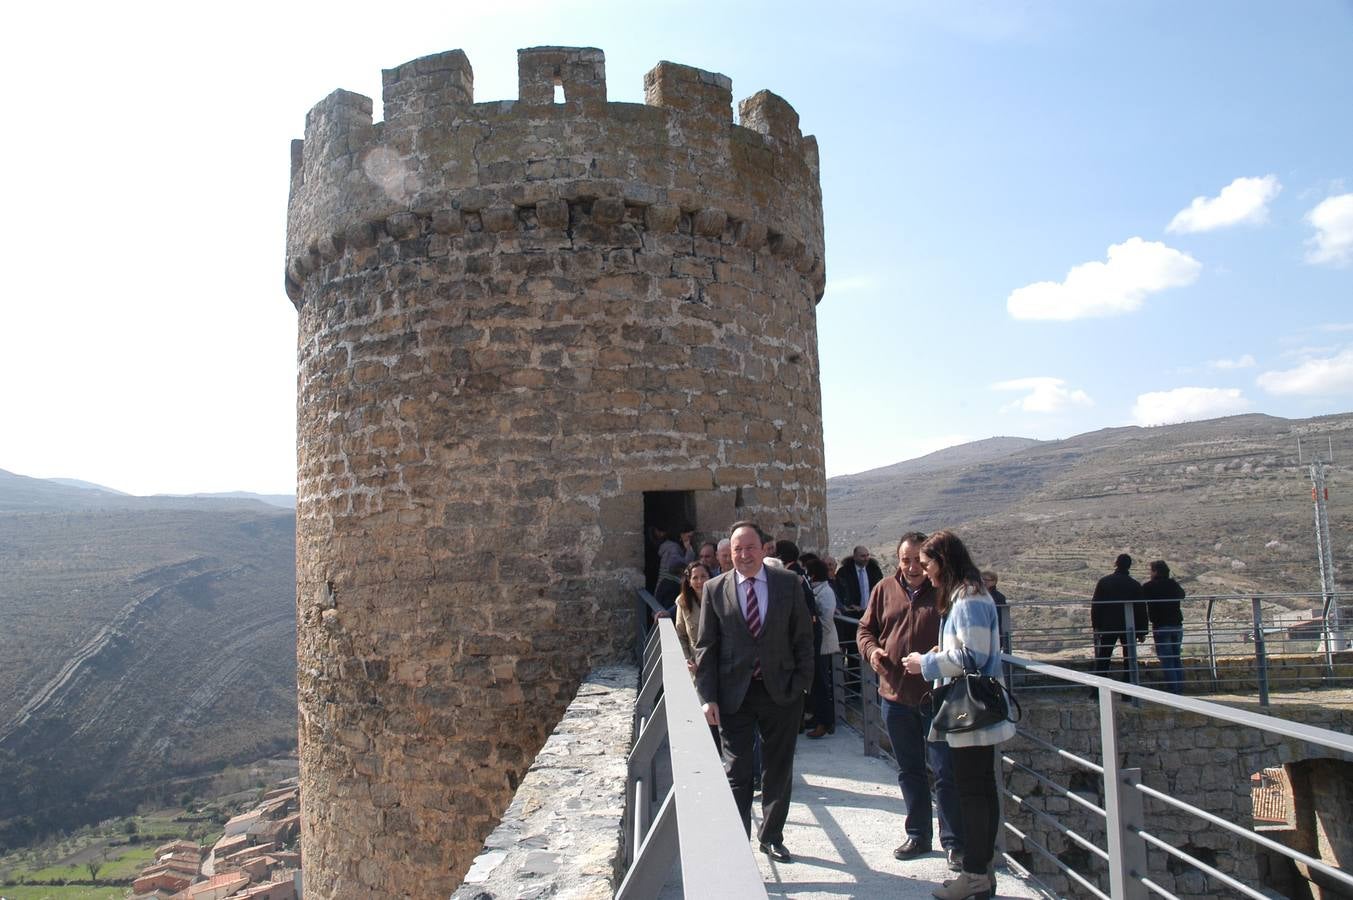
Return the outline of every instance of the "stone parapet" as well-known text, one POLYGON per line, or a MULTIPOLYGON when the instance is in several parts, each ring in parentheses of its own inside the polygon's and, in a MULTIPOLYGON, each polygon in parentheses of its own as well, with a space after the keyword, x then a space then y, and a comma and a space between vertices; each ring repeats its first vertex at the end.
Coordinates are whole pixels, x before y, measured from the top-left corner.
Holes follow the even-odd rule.
POLYGON ((591 671, 528 771, 497 828, 489 836, 452 900, 494 900, 525 896, 589 898, 612 898, 621 878, 623 842, 622 822, 638 670, 632 666, 609 666, 591 671))

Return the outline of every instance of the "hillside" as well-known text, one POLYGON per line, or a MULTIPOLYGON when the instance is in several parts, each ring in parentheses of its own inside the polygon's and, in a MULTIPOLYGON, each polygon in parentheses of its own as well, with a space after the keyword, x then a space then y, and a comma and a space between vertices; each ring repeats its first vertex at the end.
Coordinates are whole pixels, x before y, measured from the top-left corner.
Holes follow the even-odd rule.
POLYGON ((0 472, 0 845, 32 829, 91 821, 133 808, 144 786, 295 744, 294 515, 252 499, 139 498, 0 472))
MULTIPOLYGON (((885 563, 892 563, 897 535, 908 529, 954 528, 968 543, 980 565, 1000 571, 1003 591, 1017 599, 1085 598, 1121 551, 1145 561, 1165 558, 1190 594, 1318 591, 1309 465, 1297 463, 1297 439, 1300 435, 1307 464, 1314 450, 1325 456, 1332 441, 1335 463, 1353 464, 1353 413, 1303 420, 1247 415, 1170 426, 1110 428, 1058 441, 1011 443, 998 439, 945 450, 911 462, 828 480, 828 516, 833 548, 838 554, 863 542, 885 563)), ((1328 469, 1329 517, 1336 564, 1353 549, 1353 481, 1342 466, 1328 469)))

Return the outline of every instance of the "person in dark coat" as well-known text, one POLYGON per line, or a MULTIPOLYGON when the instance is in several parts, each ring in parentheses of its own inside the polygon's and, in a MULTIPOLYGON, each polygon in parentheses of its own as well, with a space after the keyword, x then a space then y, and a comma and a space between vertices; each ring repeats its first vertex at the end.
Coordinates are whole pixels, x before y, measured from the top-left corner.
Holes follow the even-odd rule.
POLYGON ((874 587, 883 577, 879 564, 872 556, 868 548, 863 546, 856 546, 851 555, 838 568, 836 579, 836 594, 845 614, 855 617, 861 616, 874 587))
MULTIPOLYGON (((1137 642, 1144 642, 1148 625, 1148 614, 1146 605, 1142 598, 1142 587, 1129 573, 1132 562, 1131 556, 1125 553, 1116 558, 1114 572, 1098 581, 1092 597, 1091 616, 1094 635, 1094 674, 1103 675, 1109 672, 1111 658, 1115 644, 1122 641, 1124 664, 1136 650, 1132 643, 1134 632, 1137 642), (1125 609, 1129 603, 1132 607, 1133 625, 1129 631, 1125 609)), ((1127 680, 1126 673, 1119 669, 1118 680, 1127 680)))
POLYGON ((1147 602, 1148 614, 1157 656, 1160 661, 1165 678, 1166 690, 1181 695, 1183 675, 1181 659, 1183 620, 1180 601, 1186 597, 1184 589, 1171 575, 1168 565, 1162 559, 1149 563, 1150 577, 1142 586, 1142 595, 1147 602))
MULTIPOLYGON (((861 545, 854 548, 851 555, 839 566, 833 588, 838 601, 837 614, 857 620, 862 616, 874 588, 884 577, 877 561, 873 559, 868 548, 861 545)), ((846 644, 855 644, 857 624, 839 619, 836 623, 839 642, 846 644)), ((858 678, 859 672, 853 654, 846 654, 846 669, 851 679, 858 678)))
POLYGON ((997 608, 1000 626, 1001 650, 1007 654, 1011 652, 1010 634, 1011 630, 1011 624, 1007 598, 997 587, 999 576, 994 570, 983 570, 981 574, 982 581, 997 608))

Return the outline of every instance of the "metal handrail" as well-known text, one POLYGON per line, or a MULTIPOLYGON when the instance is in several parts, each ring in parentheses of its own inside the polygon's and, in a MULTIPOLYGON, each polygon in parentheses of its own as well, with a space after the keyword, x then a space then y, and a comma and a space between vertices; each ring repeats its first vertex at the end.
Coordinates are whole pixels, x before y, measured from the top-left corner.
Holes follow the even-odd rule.
POLYGON ((641 667, 646 674, 636 704, 636 737, 629 758, 629 788, 626 792, 626 873, 615 895, 620 900, 655 897, 668 880, 673 864, 679 857, 684 895, 693 898, 765 898, 766 890, 692 682, 672 620, 656 619, 646 642, 641 667), (658 764, 663 753, 670 764, 670 778, 658 764))
MULTIPOLYGON (((1261 896, 1230 875, 1173 847, 1167 847, 1146 829, 1142 799, 1146 797, 1228 831, 1271 852, 1277 853, 1349 888, 1353 888, 1353 875, 1199 808, 1142 784, 1140 770, 1122 767, 1118 751, 1114 694, 1123 695, 1135 704, 1146 701, 1243 727, 1263 731, 1353 756, 1353 736, 1216 703, 1131 684, 1005 653, 1001 655, 1006 666, 1097 691, 1099 698, 1102 767, 1020 729, 1021 736, 1074 764, 1103 776, 1105 806, 1102 810, 1006 753, 1001 754, 1002 762, 1030 774, 1039 782, 1105 818, 1109 849, 1095 849, 1090 858, 1107 860, 1110 888, 1106 895, 1032 837, 1007 822, 1002 827, 1092 894, 1116 898, 1145 896, 1145 890, 1170 898, 1171 894, 1147 876, 1146 846, 1156 847, 1226 885, 1251 896, 1261 896)), ((869 732, 882 727, 876 692, 877 677, 868 666, 860 665, 860 691, 843 696, 843 703, 857 702, 865 753, 872 755, 885 755, 876 740, 871 740, 869 732)), ((1004 795, 1042 821, 1049 813, 1031 808, 1025 799, 1006 789, 1004 795)), ((1058 822, 1054 828, 1076 844, 1085 846, 1086 839, 1058 822)), ((846 655, 855 650, 848 642, 842 642, 846 655)), ((1002 853, 1008 863, 1018 864, 1012 856, 1002 853)), ((838 710, 838 720, 845 721, 845 710, 838 710)))
MULTIPOLYGON (((1294 624, 1265 624, 1275 601, 1305 598, 1321 604, 1330 599, 1320 592, 1296 592, 1279 594, 1197 595, 1183 599, 1186 623, 1181 633, 1181 652, 1205 643, 1205 659, 1183 657, 1181 672, 1192 690, 1196 690, 1200 680, 1187 674, 1201 672, 1205 666, 1211 691, 1246 692, 1256 690, 1261 706, 1268 706, 1268 696, 1273 685, 1310 680, 1305 660, 1318 667, 1320 684, 1353 684, 1353 663, 1346 652, 1338 659, 1334 647, 1346 643, 1349 631, 1332 627, 1328 614, 1321 619, 1320 629, 1302 634, 1293 633, 1294 624), (1219 649, 1223 647, 1231 648, 1230 656, 1238 660, 1251 659, 1251 663, 1220 672, 1219 649), (1231 620, 1219 620, 1220 610, 1229 606, 1235 613, 1231 620), (1202 621, 1187 612, 1203 606, 1202 621), (1315 642, 1321 644, 1314 653, 1308 646, 1315 642)), ((1089 625, 1015 629, 1003 617, 1002 644, 1003 652, 1040 655, 1051 650, 1061 656, 1070 644, 1089 648, 1092 630, 1089 625)), ((1025 599, 1004 609, 1059 608, 1089 610, 1093 603, 1083 598, 1025 599)), ((1124 672, 1131 683, 1142 684, 1139 647, 1130 639, 1125 642, 1124 658, 1113 667, 1124 672)), ((1133 621, 1135 601, 1115 601, 1124 604, 1126 632, 1146 632, 1133 621)), ((1010 665, 1005 665, 1006 686, 1015 687, 1010 665)), ((837 613, 837 621, 858 624, 858 619, 837 613)), ((1157 662, 1154 669, 1161 672, 1164 662, 1157 662)))

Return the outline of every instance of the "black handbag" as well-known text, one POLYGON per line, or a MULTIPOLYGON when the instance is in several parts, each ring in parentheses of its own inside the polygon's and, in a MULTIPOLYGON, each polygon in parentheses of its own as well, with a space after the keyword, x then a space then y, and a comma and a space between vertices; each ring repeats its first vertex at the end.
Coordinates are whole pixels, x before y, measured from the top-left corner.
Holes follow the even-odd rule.
POLYGON ((980 672, 970 652, 962 648, 965 673, 938 688, 932 693, 933 729, 940 734, 963 733, 1008 721, 1017 722, 1022 716, 1022 710, 1017 700, 1000 679, 980 672), (1016 714, 1012 717, 1010 713, 1012 703, 1016 714))

